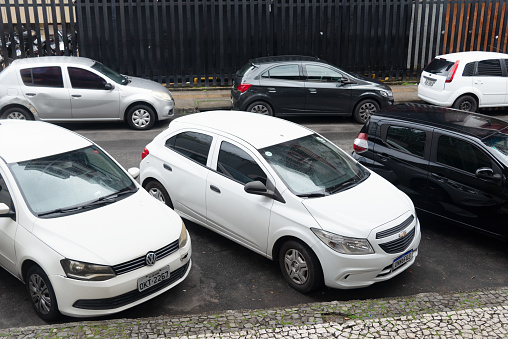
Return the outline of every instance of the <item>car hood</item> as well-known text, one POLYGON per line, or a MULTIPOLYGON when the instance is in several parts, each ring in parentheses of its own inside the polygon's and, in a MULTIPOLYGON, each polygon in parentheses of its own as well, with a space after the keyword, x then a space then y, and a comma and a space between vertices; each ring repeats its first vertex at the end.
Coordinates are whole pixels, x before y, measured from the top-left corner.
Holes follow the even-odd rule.
POLYGON ((130 81, 126 86, 131 89, 137 89, 149 91, 161 91, 165 92, 169 91, 163 86, 159 83, 150 80, 137 77, 127 77, 131 80, 130 81))
POLYGON ((175 212, 140 189, 137 193, 129 197, 108 205, 88 211, 63 217, 46 219, 37 219, 33 232, 39 239, 64 257, 90 263, 108 265, 114 265, 134 259, 144 255, 148 252, 159 249, 178 239, 181 232, 182 222, 180 218, 175 212))
POLYGON ((340 235, 350 237, 367 238, 373 229, 378 227, 399 217, 405 213, 414 210, 411 200, 402 192, 390 183, 375 173, 371 173, 370 177, 357 185, 349 189, 326 197, 305 199, 303 203, 306 208, 324 230, 340 235))

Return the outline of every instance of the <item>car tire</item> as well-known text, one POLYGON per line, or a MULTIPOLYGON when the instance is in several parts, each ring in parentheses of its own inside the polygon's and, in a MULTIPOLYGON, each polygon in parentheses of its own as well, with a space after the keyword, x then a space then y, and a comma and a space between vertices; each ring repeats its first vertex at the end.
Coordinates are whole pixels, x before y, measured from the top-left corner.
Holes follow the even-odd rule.
POLYGON ((6 110, 5 110, 1 117, 4 119, 27 120, 34 120, 33 116, 27 109, 20 107, 12 107, 6 110))
POLYGON ((465 111, 474 112, 476 112, 478 106, 477 102, 475 98, 469 95, 465 95, 460 97, 453 103, 453 108, 465 111))
POLYGON ((33 307, 38 316, 42 319, 49 322, 57 320, 61 315, 59 311, 55 294, 49 278, 39 266, 33 265, 28 269, 25 281, 30 300, 33 307))
POLYGON ((318 259, 314 252, 307 246, 296 240, 291 240, 284 242, 279 251, 279 265, 284 278, 292 288, 302 293, 308 293, 320 288, 323 286, 323 275, 322 268, 318 259))
POLYGON ((154 124, 156 119, 154 112, 152 108, 146 105, 133 105, 129 110, 126 117, 127 118, 127 122, 131 128, 138 130, 147 130, 151 128, 154 124))
POLYGON ((162 202, 172 209, 174 209, 174 207, 169 195, 167 191, 161 183, 155 180, 152 180, 146 184, 145 189, 149 194, 158 200, 162 202))
POLYGON ((374 100, 372 99, 366 99, 361 101, 356 105, 354 110, 353 115, 355 121, 361 124, 365 124, 368 120, 372 114, 376 113, 380 108, 379 104, 374 100))
POLYGON ((247 107, 247 111, 250 112, 266 115, 273 116, 273 110, 271 106, 267 103, 263 101, 257 101, 252 103, 247 107))

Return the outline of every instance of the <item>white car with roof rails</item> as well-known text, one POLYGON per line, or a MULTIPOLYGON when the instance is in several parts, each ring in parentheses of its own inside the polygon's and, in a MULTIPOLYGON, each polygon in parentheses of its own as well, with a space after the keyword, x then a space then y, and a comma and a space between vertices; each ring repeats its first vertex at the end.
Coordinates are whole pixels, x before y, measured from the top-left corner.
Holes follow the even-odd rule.
POLYGON ((472 51, 448 54, 436 56, 423 70, 418 87, 418 95, 420 99, 432 104, 445 107, 451 107, 462 110, 474 112, 479 108, 508 106, 508 54, 489 52, 472 51))
POLYGON ((411 200, 387 181, 359 164, 350 156, 322 136, 303 126, 277 118, 253 113, 234 111, 216 111, 193 114, 176 119, 147 145, 142 154, 140 183, 148 192, 174 209, 184 218, 206 227, 270 259, 278 261, 282 274, 291 287, 303 293, 315 290, 324 285, 335 288, 356 288, 387 280, 403 272, 415 262, 421 237, 419 222, 411 200))
POLYGON ((35 311, 45 321, 55 321, 61 314, 77 317, 89 317, 116 313, 144 302, 174 287, 186 278, 191 268, 191 240, 182 220, 175 212, 152 198, 132 177, 139 175, 139 169, 133 168, 127 172, 97 145, 82 136, 58 126, 38 121, 0 120, 0 266, 26 284, 28 295, 35 311))

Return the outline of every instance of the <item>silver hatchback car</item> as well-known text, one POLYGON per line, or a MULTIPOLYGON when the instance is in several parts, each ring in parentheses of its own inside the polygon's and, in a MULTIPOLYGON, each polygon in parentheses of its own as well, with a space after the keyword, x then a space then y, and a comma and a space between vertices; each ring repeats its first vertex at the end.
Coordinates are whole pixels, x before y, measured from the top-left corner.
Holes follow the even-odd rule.
POLYGON ((168 119, 173 116, 174 100, 169 90, 159 83, 145 79, 125 76, 96 61, 87 58, 67 56, 49 56, 36 58, 18 59, 0 73, 0 118, 13 119, 39 120, 51 122, 122 121, 126 121, 132 129, 143 130, 150 129, 156 121, 168 119))

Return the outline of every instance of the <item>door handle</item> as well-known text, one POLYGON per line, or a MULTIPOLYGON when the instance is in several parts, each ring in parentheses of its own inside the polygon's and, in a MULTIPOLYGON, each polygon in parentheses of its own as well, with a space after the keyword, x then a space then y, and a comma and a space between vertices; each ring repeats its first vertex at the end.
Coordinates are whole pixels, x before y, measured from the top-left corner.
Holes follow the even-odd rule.
POLYGON ((313 94, 317 93, 317 90, 313 88, 308 88, 309 92, 313 94))
POLYGON ((77 94, 73 94, 72 97, 77 98, 81 97, 82 95, 77 94))
POLYGON ((379 156, 380 160, 384 162, 388 161, 389 156, 387 156, 389 155, 385 153, 381 153, 379 156))
POLYGON ((170 167, 168 164, 163 164, 163 168, 169 171, 172 171, 171 165, 170 167))
POLYGON ((35 96, 36 96, 36 93, 26 93, 25 95, 30 97, 35 96))
POLYGON ((268 92, 273 93, 277 92, 276 91, 276 88, 267 88, 268 92))
POLYGON ((221 193, 221 192, 219 188, 213 185, 210 185, 210 189, 215 192, 217 193, 221 193))
POLYGON ((449 180, 445 177, 439 174, 433 173, 431 173, 430 176, 435 180, 439 182, 440 182, 444 183, 448 181, 449 180))
POLYGON ((483 81, 479 80, 475 80, 474 83, 475 84, 483 84, 483 81))

